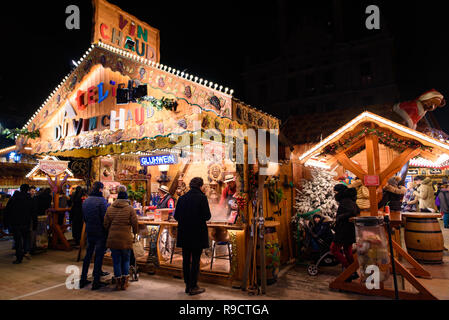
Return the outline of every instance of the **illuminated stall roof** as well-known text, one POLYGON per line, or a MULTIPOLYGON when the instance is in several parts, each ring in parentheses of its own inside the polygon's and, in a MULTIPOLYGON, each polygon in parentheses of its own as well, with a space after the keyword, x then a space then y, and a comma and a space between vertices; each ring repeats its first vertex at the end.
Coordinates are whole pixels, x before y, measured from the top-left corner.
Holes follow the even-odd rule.
MULTIPOLYGON (((229 128, 237 128, 254 127, 268 129, 279 129, 280 121, 276 118, 247 105, 232 97, 232 89, 228 94, 229 89, 181 72, 153 61, 148 60, 115 47, 100 42, 91 47, 81 59, 78 66, 55 89, 24 127, 30 131, 40 129, 41 137, 33 140, 17 139, 16 143, 19 147, 23 146, 32 147, 31 154, 88 157, 97 155, 118 154, 160 148, 170 148, 170 137, 188 132, 193 134, 199 130, 216 129, 223 133, 229 128), (90 150, 91 146, 77 142, 59 145, 47 133, 42 136, 42 130, 50 121, 56 117, 56 113, 67 113, 66 110, 79 110, 74 107, 77 100, 76 92, 82 89, 87 92, 96 81, 104 83, 103 94, 112 89, 107 87, 112 76, 122 79, 137 79, 148 86, 148 97, 158 96, 158 99, 170 98, 185 106, 184 110, 192 110, 188 115, 187 124, 191 124, 196 114, 202 128, 187 128, 185 121, 179 120, 179 114, 167 113, 164 117, 164 121, 172 121, 176 117, 177 123, 165 127, 165 131, 161 134, 142 134, 138 132, 133 135, 129 131, 119 139, 92 146, 97 148, 111 145, 110 150, 104 150, 100 152, 90 150), (141 145, 143 140, 148 140, 149 145, 153 139, 166 140, 150 148, 141 145), (114 147, 118 143, 123 143, 127 146, 119 149, 114 147), (138 142, 138 146, 130 144, 138 142)), ((105 108, 100 106, 101 98, 95 104, 95 108, 101 108, 105 112, 119 112, 120 105, 109 105, 105 108)), ((113 136, 114 130, 103 130, 104 135, 113 136)), ((144 123, 145 131, 149 123, 144 123)), ((136 125, 133 130, 137 130, 140 126, 136 125)), ((73 126, 69 117, 69 126, 73 126)))
MULTIPOLYGON (((25 177, 28 179, 33 180, 38 180, 47 181, 47 177, 43 174, 39 168, 39 164, 37 164, 27 173, 25 177)), ((67 179, 67 181, 82 181, 82 179, 80 179, 74 178, 74 176, 71 170, 67 168, 66 170, 65 168, 65 173, 69 175, 70 178, 67 179)), ((52 156, 46 156, 41 160, 50 160, 59 161, 58 157, 52 156)))
MULTIPOLYGON (((429 136, 382 117, 370 112, 364 112, 340 128, 307 151, 298 157, 301 162, 309 165, 313 165, 313 161, 320 161, 321 165, 327 163, 332 157, 324 150, 335 143, 343 145, 341 140, 346 139, 362 128, 371 128, 373 125, 381 130, 385 130, 391 132, 396 136, 407 139, 403 143, 409 143, 416 147, 420 144, 424 150, 420 154, 421 158, 429 159, 433 161, 443 161, 447 160, 447 154, 449 154, 449 144, 429 136), (314 160, 308 163, 309 159, 314 160)), ((409 145, 404 144, 404 148, 409 145)))

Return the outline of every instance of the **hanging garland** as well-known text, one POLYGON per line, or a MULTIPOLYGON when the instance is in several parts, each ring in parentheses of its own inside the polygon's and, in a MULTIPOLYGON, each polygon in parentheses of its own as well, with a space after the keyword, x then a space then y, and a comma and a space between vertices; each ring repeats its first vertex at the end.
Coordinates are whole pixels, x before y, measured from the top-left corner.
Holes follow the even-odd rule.
POLYGON ((170 99, 163 97, 161 98, 163 99, 157 99, 151 96, 145 96, 139 99, 136 101, 140 104, 145 104, 143 103, 148 102, 151 106, 155 108, 159 111, 163 109, 166 109, 172 111, 176 111, 177 109, 178 104, 176 100, 174 99, 170 99))
MULTIPOLYGON (((376 135, 379 139, 379 142, 387 146, 400 152, 402 152, 407 148, 427 150, 432 151, 433 148, 428 146, 423 145, 422 143, 410 140, 405 140, 398 138, 394 137, 393 134, 388 134, 380 130, 366 127, 353 136, 342 141, 344 142, 338 141, 325 147, 322 152, 322 155, 332 154, 330 155, 336 154, 338 149, 344 149, 348 147, 357 139, 372 134, 376 135)), ((357 149, 350 154, 356 154, 355 151, 359 152, 364 149, 362 147, 357 149)))
POLYGON ((364 145, 360 147, 353 150, 349 153, 347 153, 347 155, 350 159, 351 158, 361 152, 365 149, 365 146, 364 145))
POLYGON ((235 197, 240 210, 244 210, 247 204, 248 196, 247 194, 243 192, 239 192, 235 197))
POLYGON ((276 205, 277 205, 280 203, 284 196, 282 188, 276 188, 276 185, 278 181, 279 183, 279 178, 275 177, 273 177, 269 180, 268 184, 269 198, 270 201, 276 205))
POLYGON ((254 170, 254 166, 253 164, 249 164, 249 197, 252 202, 255 199, 258 186, 257 178, 257 174, 254 170))
POLYGON ((15 140, 15 137, 18 135, 27 137, 31 139, 34 139, 40 137, 40 132, 38 129, 33 131, 28 131, 28 129, 20 129, 17 128, 13 129, 4 129, 1 133, 1 134, 6 136, 7 139, 10 139, 15 140))

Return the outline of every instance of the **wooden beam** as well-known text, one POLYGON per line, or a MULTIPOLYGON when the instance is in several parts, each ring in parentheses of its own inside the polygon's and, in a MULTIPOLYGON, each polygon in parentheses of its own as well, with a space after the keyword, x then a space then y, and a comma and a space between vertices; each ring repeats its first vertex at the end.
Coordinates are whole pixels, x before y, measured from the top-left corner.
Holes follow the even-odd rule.
POLYGON ((365 143, 364 139, 362 138, 359 139, 359 140, 351 144, 351 146, 350 146, 343 151, 343 152, 347 154, 356 149, 362 147, 365 143))
POLYGON ((392 240, 393 247, 396 253, 401 256, 413 267, 408 270, 414 275, 414 276, 427 279, 432 279, 432 277, 430 273, 425 269, 399 245, 396 241, 392 240))
POLYGON ((376 175, 380 175, 381 168, 380 167, 380 153, 378 140, 378 136, 373 135, 372 137, 373 139, 373 149, 374 153, 375 171, 376 175))
POLYGON ((412 158, 420 154, 423 151, 420 149, 416 149, 408 148, 393 160, 387 168, 380 173, 380 184, 383 185, 386 181, 389 178, 396 173, 399 172, 402 167, 412 158))
POLYGON ((439 156, 430 152, 426 150, 422 150, 420 155, 424 158, 425 158, 434 162, 436 162, 439 158, 439 156))
POLYGON ((332 168, 338 161, 335 157, 331 156, 330 155, 328 162, 327 160, 327 165, 331 167, 332 168))
MULTIPOLYGON (((394 299, 395 295, 395 291, 389 288, 385 288, 383 283, 380 284, 380 289, 369 289, 359 279, 351 282, 344 282, 354 272, 356 272, 359 266, 357 255, 355 253, 354 258, 354 262, 329 284, 330 289, 347 291, 362 294, 376 296, 385 296, 394 299)), ((397 270, 397 274, 401 275, 418 291, 417 293, 399 290, 399 298, 409 300, 438 300, 427 288, 416 279, 412 273, 408 270, 396 259, 394 259, 397 270)), ((390 268, 391 270, 391 263, 390 268)))
MULTIPOLYGON (((369 175, 376 175, 375 159, 375 155, 374 147, 375 149, 374 136, 372 135, 365 136, 366 153, 368 172, 369 175)), ((378 214, 377 188, 376 186, 369 186, 368 189, 369 189, 370 211, 370 216, 377 216, 378 214)), ((376 146, 378 151, 378 143, 376 146)))
POLYGON ((335 155, 335 157, 342 166, 353 173, 362 180, 363 180, 365 175, 367 174, 359 165, 355 163, 350 159, 347 156, 344 152, 338 153, 340 154, 335 155))

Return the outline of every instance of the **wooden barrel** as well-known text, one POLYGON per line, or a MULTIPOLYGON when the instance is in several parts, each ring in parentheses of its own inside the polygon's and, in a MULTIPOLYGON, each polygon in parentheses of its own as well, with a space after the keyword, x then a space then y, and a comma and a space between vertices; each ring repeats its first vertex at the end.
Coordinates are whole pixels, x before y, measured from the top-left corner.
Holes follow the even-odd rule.
POLYGON ((438 264, 443 262, 444 241, 441 229, 437 218, 441 216, 439 214, 413 213, 405 213, 402 215, 406 218, 405 229, 405 241, 408 253, 419 262, 426 264, 438 264))
MULTIPOLYGON (((265 224, 265 257, 266 269, 267 283, 268 285, 273 284, 277 281, 280 265, 280 248, 279 241, 277 233, 276 228, 279 224, 278 222, 266 221, 265 224)), ((257 249, 257 268, 258 280, 260 283, 260 248, 258 244, 257 249)))

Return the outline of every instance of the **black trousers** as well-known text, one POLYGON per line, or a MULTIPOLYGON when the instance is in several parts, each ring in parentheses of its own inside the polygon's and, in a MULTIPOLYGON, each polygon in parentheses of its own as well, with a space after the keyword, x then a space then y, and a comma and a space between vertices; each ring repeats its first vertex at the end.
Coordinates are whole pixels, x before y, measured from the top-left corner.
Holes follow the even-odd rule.
POLYGON ((15 244, 16 256, 17 260, 22 261, 23 259, 24 254, 29 252, 30 248, 31 241, 30 238, 30 227, 29 225, 25 225, 23 226, 13 226, 11 227, 15 244))
POLYGON ((188 290, 197 286, 197 283, 200 266, 200 259, 203 249, 199 248, 182 248, 183 262, 183 267, 184 281, 188 290))
POLYGON ((75 216, 71 221, 72 225, 72 235, 77 244, 80 242, 81 238, 83 224, 83 220, 82 217, 79 217, 75 216))

